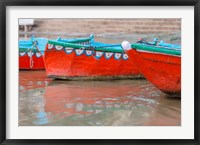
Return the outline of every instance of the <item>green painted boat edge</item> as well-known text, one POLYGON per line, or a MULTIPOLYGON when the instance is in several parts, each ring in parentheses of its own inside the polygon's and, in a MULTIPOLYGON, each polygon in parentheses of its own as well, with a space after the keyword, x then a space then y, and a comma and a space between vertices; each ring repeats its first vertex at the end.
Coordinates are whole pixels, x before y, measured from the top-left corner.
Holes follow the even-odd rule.
MULTIPOLYGON (((75 43, 79 43, 80 41, 75 41, 77 42, 72 41, 68 42, 61 42, 54 40, 48 40, 48 44, 51 44, 59 46, 68 47, 78 49, 82 49, 80 48, 85 49, 91 49, 92 47, 91 45, 87 45, 73 44, 75 43)), ((114 46, 112 47, 113 46, 107 47, 100 47, 102 46, 98 47, 99 46, 95 47, 94 48, 95 51, 111 52, 118 53, 122 53, 124 52, 123 49, 122 47, 121 50, 117 49, 116 50, 114 46)), ((89 41, 92 39, 88 38, 87 41, 85 38, 85 41, 81 41, 82 42, 89 41)))
MULTIPOLYGON (((60 41, 60 42, 69 43, 79 43, 84 42, 91 41, 92 38, 74 38, 74 40, 71 40, 67 42, 64 42, 68 40, 66 39, 59 39, 58 37, 57 41, 61 40, 60 41)), ((52 41, 51 39, 50 41, 52 41)))
POLYGON ((28 48, 24 47, 26 48, 20 47, 19 50, 19 52, 28 52, 32 51, 33 52, 40 52, 35 48, 28 48))
POLYGON ((102 47, 104 48, 100 47, 95 47, 95 50, 98 51, 108 52, 119 53, 124 53, 123 49, 119 50, 114 48, 115 47, 102 47))
POLYGON ((180 56, 181 54, 181 50, 169 49, 168 49, 161 47, 151 46, 140 44, 131 44, 131 47, 134 49, 142 50, 147 51, 161 53, 172 55, 175 55, 180 56))
MULTIPOLYGON (((78 49, 86 47, 89 47, 91 45, 87 45, 73 44, 75 43, 79 43, 80 41, 73 42, 75 41, 71 42, 63 42, 59 41, 61 42, 54 40, 48 40, 48 44, 51 44, 64 47, 69 47, 78 49)), ((84 42, 86 41, 82 41, 80 42, 84 42)))

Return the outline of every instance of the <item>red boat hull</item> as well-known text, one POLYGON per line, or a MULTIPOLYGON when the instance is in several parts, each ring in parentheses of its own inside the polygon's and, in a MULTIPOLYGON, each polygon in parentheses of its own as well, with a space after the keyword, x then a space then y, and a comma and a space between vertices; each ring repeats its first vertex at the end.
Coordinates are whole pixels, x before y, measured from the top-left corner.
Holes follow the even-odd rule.
POLYGON ((114 77, 112 78, 120 77, 124 78, 125 77, 136 77, 140 76, 140 74, 136 66, 128 59, 126 54, 118 53, 116 54, 112 53, 98 52, 96 51, 92 52, 92 50, 85 50, 75 49, 66 51, 66 49, 58 50, 55 48, 50 48, 47 44, 44 57, 47 76, 55 78, 67 79, 80 78, 84 78, 88 79, 89 78, 93 79, 97 78, 99 79, 105 77, 114 77))
POLYGON ((19 54, 19 69, 24 70, 38 70, 45 69, 44 61, 43 56, 40 52, 34 52, 32 55, 30 52, 29 52, 23 55, 20 55, 24 52, 21 52, 21 54, 19 54), (37 53, 37 55, 35 54, 37 53))
POLYGON ((127 53, 129 57, 137 66, 146 79, 156 86, 156 87, 162 91, 167 94, 180 94, 181 92, 181 57, 177 56, 162 54, 147 52, 138 51, 134 49, 132 49, 127 51, 127 53))

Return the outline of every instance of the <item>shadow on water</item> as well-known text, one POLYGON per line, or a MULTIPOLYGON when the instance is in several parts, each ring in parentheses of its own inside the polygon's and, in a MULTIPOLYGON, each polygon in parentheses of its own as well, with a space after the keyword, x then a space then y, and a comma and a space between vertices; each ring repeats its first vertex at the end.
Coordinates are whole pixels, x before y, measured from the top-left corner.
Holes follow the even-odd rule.
POLYGON ((46 125, 53 126, 174 126, 181 125, 181 100, 180 99, 169 98, 144 79, 140 80, 127 80, 105 81, 59 81, 46 78, 45 71, 20 71, 19 76, 20 76, 19 89, 19 125, 22 126, 46 125))

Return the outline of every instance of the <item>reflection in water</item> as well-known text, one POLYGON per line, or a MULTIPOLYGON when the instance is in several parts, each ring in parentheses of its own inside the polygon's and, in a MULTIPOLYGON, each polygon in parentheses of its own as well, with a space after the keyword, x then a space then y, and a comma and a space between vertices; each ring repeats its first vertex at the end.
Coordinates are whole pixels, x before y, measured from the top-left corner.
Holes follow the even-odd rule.
POLYGON ((169 125, 172 126, 177 125, 181 125, 181 99, 174 99, 167 97, 148 82, 145 80, 126 80, 104 81, 61 81, 48 79, 45 75, 45 71, 20 71, 19 76, 20 76, 19 89, 19 125, 24 126, 40 125, 61 126, 144 126, 158 125, 163 126, 169 125))

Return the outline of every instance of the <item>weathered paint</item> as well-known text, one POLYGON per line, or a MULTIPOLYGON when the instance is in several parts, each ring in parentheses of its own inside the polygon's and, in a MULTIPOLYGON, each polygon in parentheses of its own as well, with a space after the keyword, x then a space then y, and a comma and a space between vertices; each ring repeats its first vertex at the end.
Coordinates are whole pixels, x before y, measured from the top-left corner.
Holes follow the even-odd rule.
POLYGON ((37 52, 30 51, 26 52, 20 51, 19 54, 19 69, 29 70, 44 69, 45 67, 43 57, 44 56, 40 53, 42 52, 37 51, 37 52))
MULTIPOLYGON (((128 59, 127 55, 123 53, 120 53, 118 51, 114 52, 106 52, 102 50, 98 49, 99 50, 91 49, 83 49, 78 44, 62 43, 62 49, 56 49, 59 47, 55 47, 61 44, 60 42, 52 43, 52 41, 49 41, 49 44, 46 45, 46 48, 44 56, 46 71, 47 76, 57 78, 66 79, 70 79, 70 77, 101 77, 108 76, 112 77, 123 76, 140 76, 140 74, 137 68, 132 61, 128 59), (79 47, 80 49, 76 48, 79 47)), ((123 51, 120 45, 121 51, 122 52, 124 52, 123 51)), ((106 49, 106 46, 105 48, 102 49, 106 49)))
MULTIPOLYGON (((48 40, 45 38, 34 38, 34 36, 27 40, 20 40, 19 43, 19 69, 33 70, 36 69, 45 69, 44 61, 43 58, 39 58, 42 57, 43 57, 44 52, 45 48, 46 45, 48 40)), ((82 38, 64 39, 58 38, 58 41, 61 43, 71 42, 71 44, 76 43, 82 43, 82 42, 91 40, 93 38, 92 36, 88 38, 82 38)), ((62 46, 56 46, 57 51, 62 49, 62 46)), ((53 45, 52 46, 53 48, 53 45)), ((51 49, 51 46, 50 47, 51 49)))
POLYGON ((43 57, 44 50, 47 42, 47 39, 45 38, 36 38, 32 37, 28 40, 20 40, 19 43, 19 69, 30 70, 45 69, 45 67, 43 57))
POLYGON ((131 60, 135 63, 138 68, 145 78, 153 84, 159 89, 165 93, 170 94, 180 94, 181 92, 181 57, 179 56, 171 55, 167 54, 153 53, 151 50, 150 52, 146 51, 137 51, 139 50, 133 47, 135 45, 132 45, 133 49, 131 49, 126 52, 131 60))

